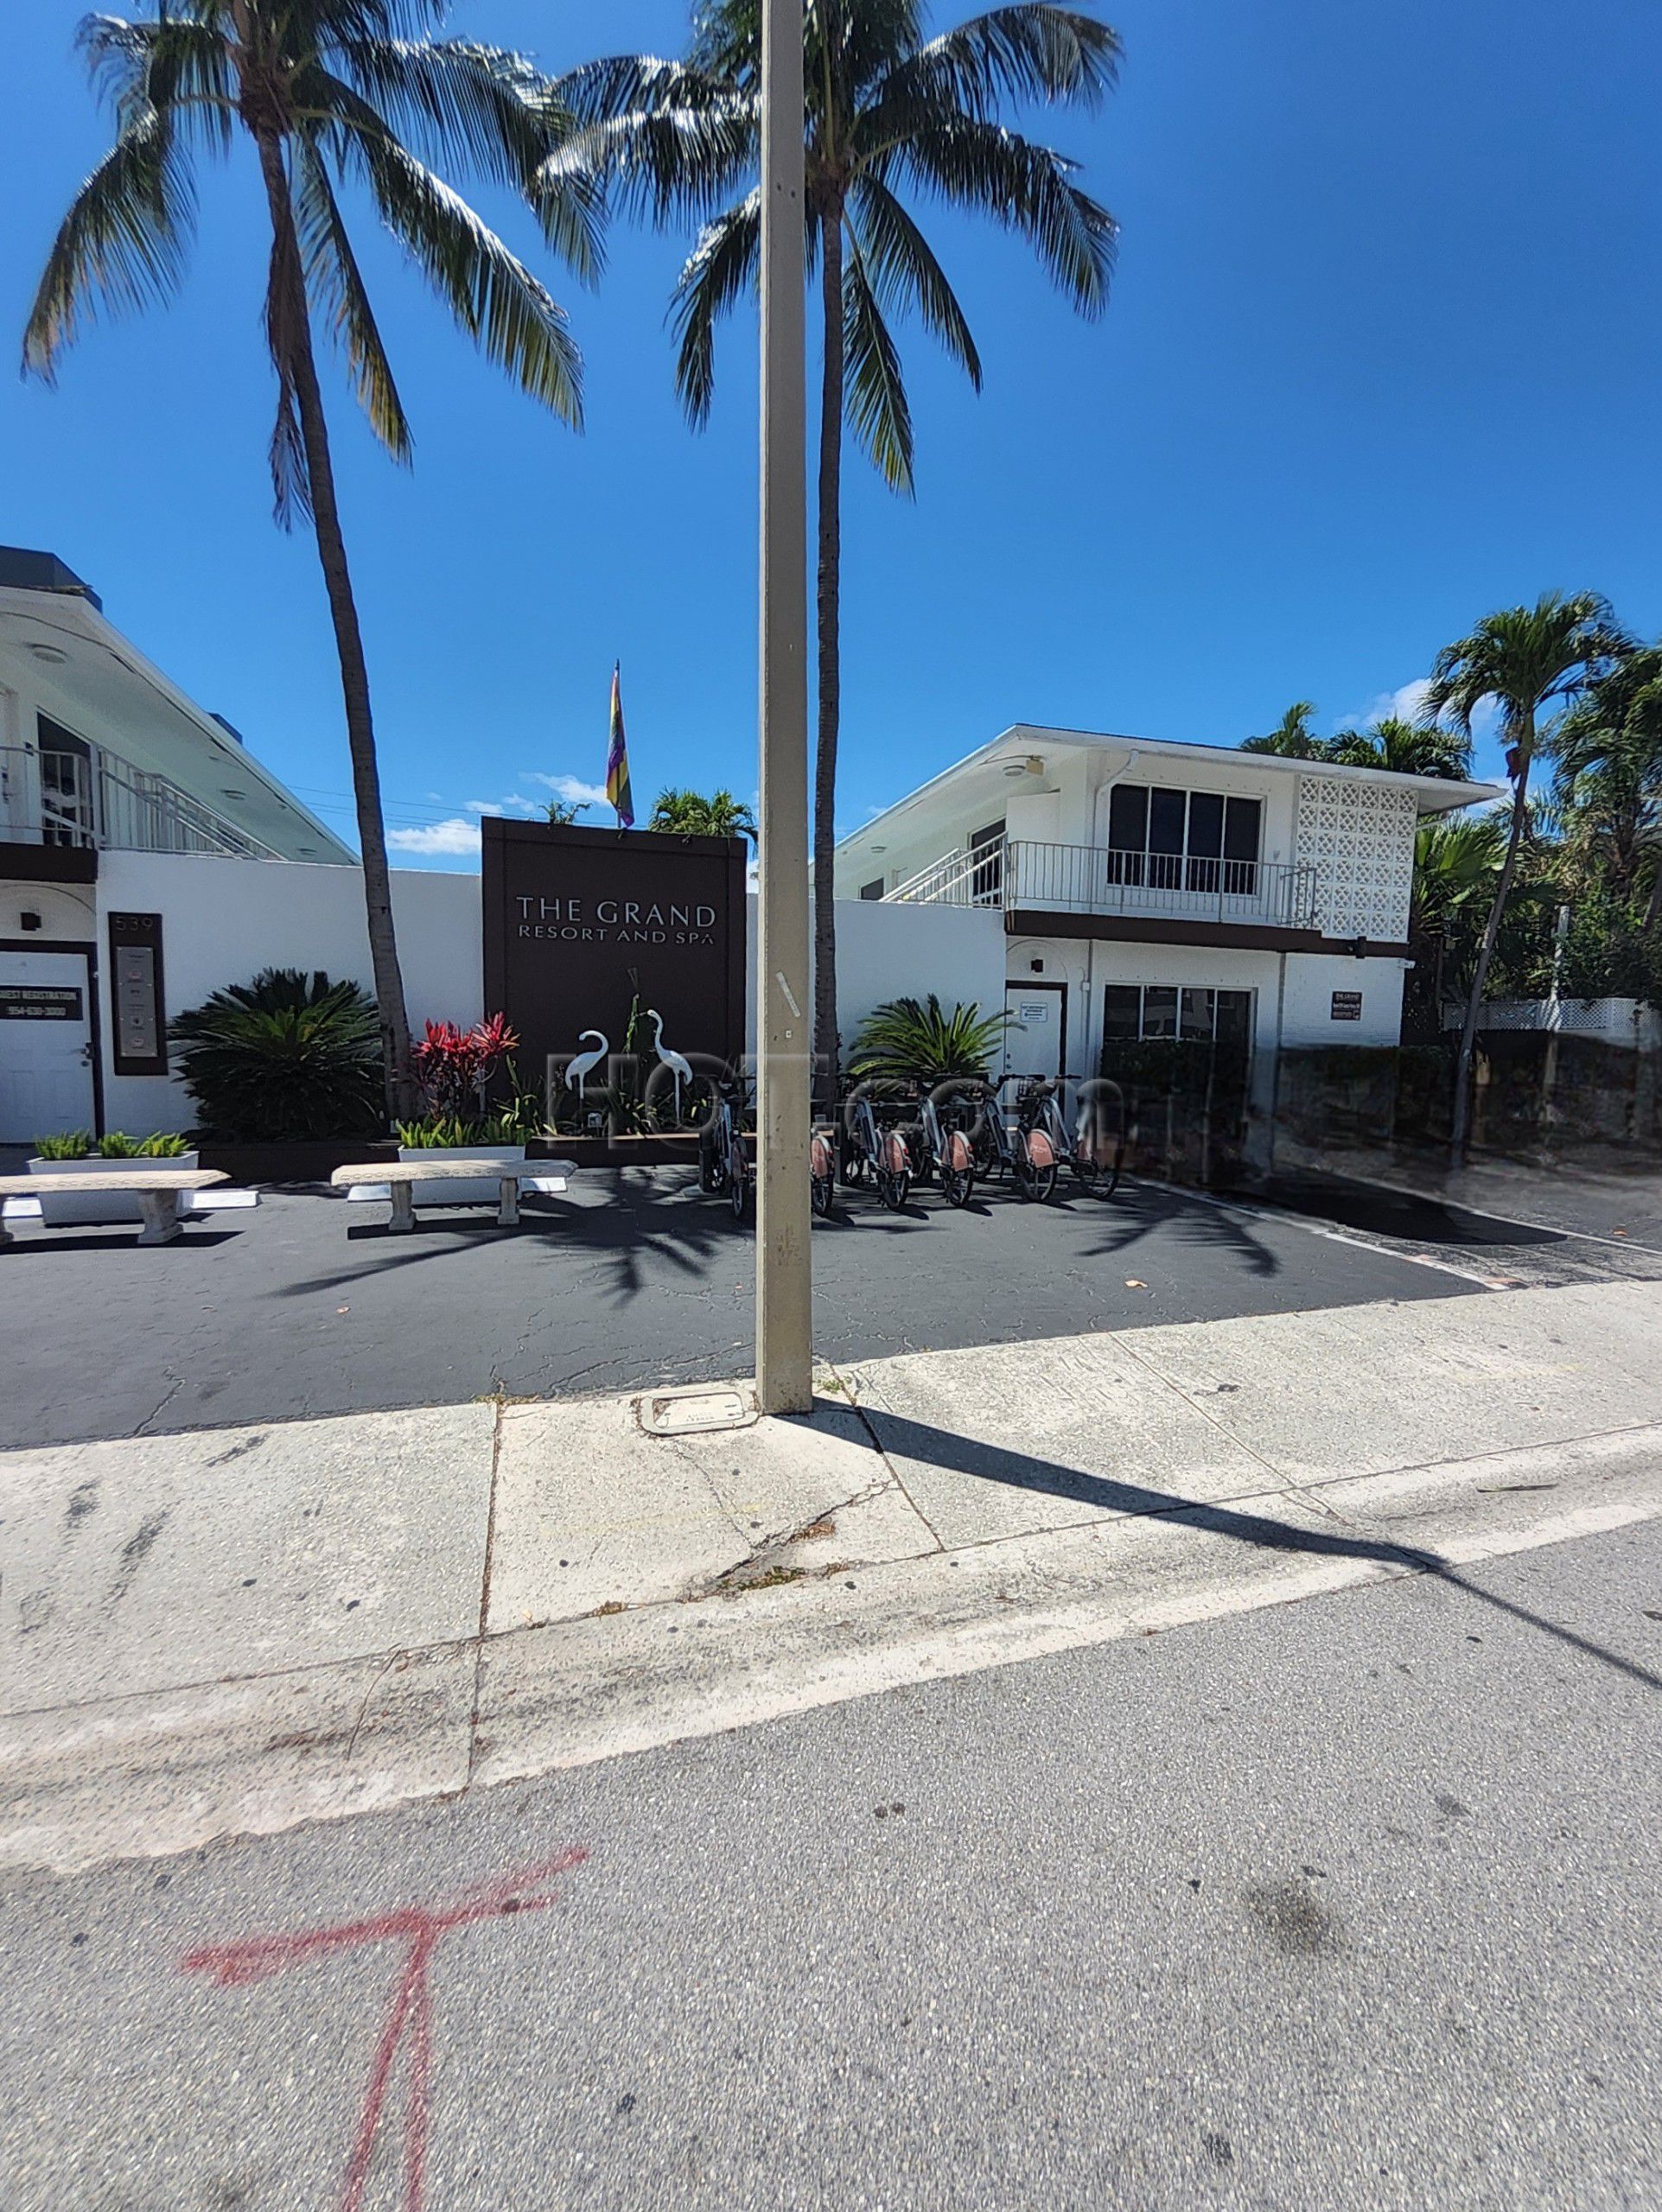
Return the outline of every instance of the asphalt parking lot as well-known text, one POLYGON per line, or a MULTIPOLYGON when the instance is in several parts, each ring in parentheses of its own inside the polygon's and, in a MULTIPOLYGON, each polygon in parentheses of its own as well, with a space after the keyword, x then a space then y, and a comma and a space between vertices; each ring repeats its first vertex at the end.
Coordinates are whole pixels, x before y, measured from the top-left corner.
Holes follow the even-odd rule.
MULTIPOLYGON (((170 1248, 138 1250, 131 1230, 20 1230, 0 1257, 0 1441, 16 1446, 462 1401, 495 1391, 527 1397, 736 1376, 752 1367, 755 1236, 678 1170, 585 1171, 565 1198, 527 1201, 520 1230, 501 1233, 484 1209, 423 1211, 413 1236, 389 1236, 383 1210, 311 1192, 265 1192, 258 1211, 206 1217, 170 1248)), ((1230 1316, 1477 1293, 1475 1281, 1408 1262, 1396 1251, 1316 1235, 1298 1218, 1254 1217, 1164 1185, 1128 1183, 1107 1203, 1072 1196, 1040 1208, 997 1192, 955 1214, 927 1193, 897 1217, 858 1195, 814 1232, 817 1350, 832 1361, 1230 1316)))

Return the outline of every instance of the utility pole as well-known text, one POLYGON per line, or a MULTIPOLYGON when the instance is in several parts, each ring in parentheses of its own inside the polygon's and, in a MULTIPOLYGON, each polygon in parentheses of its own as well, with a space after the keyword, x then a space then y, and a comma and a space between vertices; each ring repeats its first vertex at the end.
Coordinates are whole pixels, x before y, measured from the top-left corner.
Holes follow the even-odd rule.
POLYGON ((756 1344, 758 1402, 762 1414, 807 1414, 812 1405, 810 1156, 812 1056, 808 850, 804 65, 804 0, 762 0, 761 280, 759 912, 757 971, 758 1122, 756 1344))

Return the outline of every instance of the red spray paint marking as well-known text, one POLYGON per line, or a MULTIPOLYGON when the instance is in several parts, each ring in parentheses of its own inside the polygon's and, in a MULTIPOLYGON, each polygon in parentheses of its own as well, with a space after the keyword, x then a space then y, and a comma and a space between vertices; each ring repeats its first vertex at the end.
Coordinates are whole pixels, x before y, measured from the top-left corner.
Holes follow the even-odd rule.
POLYGON ((463 1926, 544 1909, 554 1901, 551 1885, 557 1877, 585 1861, 588 1851, 577 1847, 462 1894, 450 1905, 434 1908, 405 1907, 386 1914, 293 1935, 259 1937, 195 1950, 181 1961, 181 1971, 204 1973, 222 1988, 250 1985, 327 1953, 388 1941, 404 1941, 410 1946, 379 2033, 346 2177, 341 2212, 362 2212, 373 2148, 400 2045, 409 2039, 409 2081, 404 2114, 404 2212, 423 2212, 433 2047, 433 2011, 430 1972, 434 1950, 443 1936, 463 1926))

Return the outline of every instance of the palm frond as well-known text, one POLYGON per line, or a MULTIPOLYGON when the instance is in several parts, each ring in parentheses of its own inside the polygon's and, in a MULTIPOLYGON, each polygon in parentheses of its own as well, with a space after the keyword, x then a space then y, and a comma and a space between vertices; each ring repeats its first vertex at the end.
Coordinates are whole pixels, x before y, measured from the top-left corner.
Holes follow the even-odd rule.
POLYGON ((1094 108, 1117 84, 1123 51, 1118 35, 1110 26, 1080 10, 1025 0, 1023 3, 994 8, 931 40, 906 59, 880 91, 873 105, 880 108, 885 99, 956 109, 983 121, 993 119, 1001 99, 1072 103, 1094 108))
POLYGON ((653 222, 707 219, 756 166, 760 121, 758 103, 749 96, 729 95, 710 101, 641 109, 575 127, 565 143, 545 160, 538 174, 532 202, 540 207, 544 196, 588 177, 598 181, 610 195, 653 222))
POLYGON ((82 19, 75 41, 85 59, 96 92, 111 102, 121 129, 141 119, 148 108, 167 114, 176 130, 195 130, 216 151, 228 150, 234 134, 236 92, 225 40, 211 24, 166 14, 159 22, 133 22, 97 12, 82 19))
POLYGON ((891 490, 910 496, 914 490, 914 431, 898 352, 885 320, 857 243, 849 242, 843 279, 848 420, 858 440, 891 490))
POLYGON ((165 114, 148 106, 135 115, 80 188, 53 243, 26 327, 23 353, 24 370, 53 382, 58 358, 95 314, 97 302, 117 314, 169 297, 182 276, 187 249, 194 225, 195 199, 188 165, 165 114))
POLYGON ((343 352, 358 401, 383 448, 398 461, 407 464, 413 448, 410 428, 351 242, 323 162, 315 146, 303 136, 295 142, 293 199, 308 297, 326 315, 330 333, 343 352))
POLYGON ((290 529, 297 517, 313 515, 310 474, 301 420, 297 371, 301 352, 309 344, 304 276, 298 241, 291 229, 274 228, 263 319, 269 352, 277 379, 277 403, 268 456, 274 492, 274 515, 281 528, 290 529))
POLYGON ((1079 166, 1055 151, 992 123, 959 118, 924 123, 889 149, 892 166, 950 204, 980 213, 1028 239, 1049 276, 1081 314, 1094 315, 1105 310, 1116 257, 1118 227, 1112 215, 1073 181, 1079 166))
POLYGON ((932 1084, 956 1077, 969 1077, 984 1072, 1002 1045, 1009 1017, 1003 1014, 982 1016, 978 1003, 956 1002, 949 1013, 933 992, 924 1001, 906 996, 876 1007, 863 1021, 850 1052, 850 1070, 862 1080, 932 1084))
POLYGON ((679 276, 669 316, 678 343, 676 380, 678 391, 691 423, 701 428, 708 419, 713 397, 715 327, 717 321, 755 283, 760 257, 761 198, 758 189, 705 227, 679 276))
POLYGON ((583 423, 582 360, 561 308, 464 199, 389 135, 359 130, 352 138, 383 222, 404 247, 455 318, 491 359, 515 378, 521 388, 576 429, 583 423))
POLYGON ((860 225, 862 248, 879 298, 914 308, 951 357, 962 365, 977 391, 982 385, 982 364, 964 312, 929 244, 906 209, 874 172, 866 172, 855 184, 853 198, 860 225))

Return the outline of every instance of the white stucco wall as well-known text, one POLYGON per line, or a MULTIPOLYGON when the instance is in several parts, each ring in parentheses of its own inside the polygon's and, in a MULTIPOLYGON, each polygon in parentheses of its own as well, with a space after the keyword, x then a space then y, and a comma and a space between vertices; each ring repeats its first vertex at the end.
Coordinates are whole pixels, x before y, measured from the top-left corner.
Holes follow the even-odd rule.
MULTIPOLYGON (((169 1017, 201 1002, 212 991, 271 966, 320 969, 373 988, 360 873, 347 867, 111 851, 100 856, 99 912, 161 912, 165 994, 169 1017)), ((429 1017, 470 1024, 482 1016, 482 948, 479 876, 423 871, 395 871, 392 875, 394 915, 410 1017, 417 1030, 429 1017)), ((107 1125, 137 1131, 188 1126, 192 1109, 182 1089, 173 1077, 115 1077, 110 1059, 108 975, 100 984, 105 1015, 105 1098, 107 1125)), ((106 932, 101 918, 98 932, 102 957, 106 932)))

